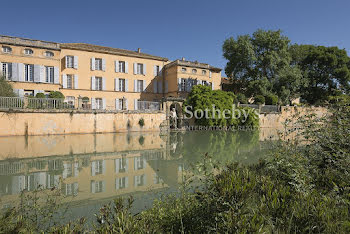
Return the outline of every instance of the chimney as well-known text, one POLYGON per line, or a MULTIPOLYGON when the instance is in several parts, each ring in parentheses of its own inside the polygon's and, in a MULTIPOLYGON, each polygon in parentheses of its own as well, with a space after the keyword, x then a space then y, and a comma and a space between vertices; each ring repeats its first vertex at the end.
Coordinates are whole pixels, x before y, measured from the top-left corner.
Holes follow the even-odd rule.
POLYGON ((183 58, 180 60, 185 61, 185 57, 181 57, 183 58))
POLYGON ((141 53, 141 48, 138 48, 137 52, 140 53, 141 53))

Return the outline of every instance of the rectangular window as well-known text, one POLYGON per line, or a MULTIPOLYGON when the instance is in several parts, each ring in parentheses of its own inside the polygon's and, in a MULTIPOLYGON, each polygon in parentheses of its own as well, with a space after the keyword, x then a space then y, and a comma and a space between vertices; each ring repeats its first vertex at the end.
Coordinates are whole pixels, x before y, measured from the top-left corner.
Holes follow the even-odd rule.
POLYGON ((119 109, 121 110, 125 110, 126 109, 125 106, 124 99, 118 99, 119 105, 119 109))
POLYGON ((101 193, 103 190, 103 181, 95 181, 94 185, 95 185, 94 191, 96 192, 94 193, 101 193))
POLYGON ((102 90, 102 77, 95 77, 95 90, 102 90))
POLYGON ((127 177, 123 177, 121 178, 117 178, 116 181, 117 179, 118 189, 123 189, 127 187, 126 183, 127 179, 127 177))
POLYGON ((95 70, 102 70, 102 59, 100 58, 96 58, 95 61, 95 70))
MULTIPOLYGON (((124 158, 116 159, 119 160, 119 166, 118 171, 122 173, 127 171, 127 160, 129 159, 122 157, 124 158)), ((124 99, 120 99, 118 100, 122 100, 124 99)))
POLYGON ((186 79, 182 78, 181 81, 181 91, 186 91, 186 79))
POLYGON ((144 74, 144 68, 143 64, 139 63, 137 63, 137 74, 144 74))
POLYGON ((73 87, 73 75, 67 75, 67 87, 68 89, 72 89, 73 87))
POLYGON ((155 67, 155 72, 157 76, 160 74, 160 67, 161 66, 157 65, 155 67))
POLYGON ((8 80, 12 80, 12 63, 2 63, 2 75, 5 76, 6 79, 8 80))
POLYGON ((103 102, 102 98, 97 98, 95 99, 96 105, 96 109, 103 109, 103 102))
POLYGON ((137 92, 143 92, 144 89, 143 84, 143 80, 137 80, 137 92))
POLYGON ((46 76, 46 82, 49 83, 54 83, 54 67, 50 67, 46 66, 45 68, 46 76))
POLYGON ((125 61, 119 61, 119 72, 123 73, 127 72, 126 71, 125 67, 126 65, 125 61))
POLYGON ((119 91, 125 92, 125 79, 119 79, 119 91))
POLYGON ((67 68, 74 68, 74 56, 67 56, 67 68))
POLYGON ((29 82, 33 82, 34 80, 34 65, 30 64, 25 64, 25 81, 29 82))
POLYGON ((145 175, 138 175, 134 177, 135 186, 141 186, 145 185, 145 175))
POLYGON ((134 161, 135 165, 135 169, 138 170, 144 169, 145 168, 144 161, 144 157, 140 156, 142 157, 135 157, 134 161))

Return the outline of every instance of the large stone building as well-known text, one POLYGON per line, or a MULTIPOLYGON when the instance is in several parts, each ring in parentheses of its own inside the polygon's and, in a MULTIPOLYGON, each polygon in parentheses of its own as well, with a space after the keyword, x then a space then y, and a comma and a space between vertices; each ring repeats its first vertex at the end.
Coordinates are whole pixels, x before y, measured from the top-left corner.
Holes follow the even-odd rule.
POLYGON ((214 89, 220 89, 221 77, 221 69, 203 63, 186 61, 185 59, 170 61, 166 58, 142 53, 140 49, 132 51, 101 46, 82 43, 58 43, 7 36, 0 36, 0 61, 1 73, 10 81, 18 96, 22 97, 31 95, 36 96, 38 92, 47 95, 52 91, 61 91, 65 97, 65 101, 77 107, 82 104, 79 100, 90 100, 86 104, 87 108, 117 110, 123 109, 132 110, 139 109, 143 101, 160 101, 169 98, 186 98, 193 85, 201 84, 210 86, 214 89))

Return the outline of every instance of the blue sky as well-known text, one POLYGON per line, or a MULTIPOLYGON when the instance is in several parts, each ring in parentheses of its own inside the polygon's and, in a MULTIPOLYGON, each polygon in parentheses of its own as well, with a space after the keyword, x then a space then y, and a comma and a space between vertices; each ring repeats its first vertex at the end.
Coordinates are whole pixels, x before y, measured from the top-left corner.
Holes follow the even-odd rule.
POLYGON ((111 1, 98 0, 92 1, 65 0, 55 1, 32 0, 23 2, 9 1, 2 5, 2 10, 0 14, 0 34, 59 42, 82 42, 126 49, 135 50, 140 47, 143 52, 174 59, 184 57, 188 60, 196 60, 223 68, 226 62, 222 55, 222 43, 228 37, 252 33, 259 28, 266 29, 279 29, 295 43, 315 44, 340 47, 350 51, 350 1, 328 0, 295 0, 291 1, 281 0, 208 1, 204 0, 170 1, 149 0, 137 1, 128 0, 124 1, 115 0, 111 1))

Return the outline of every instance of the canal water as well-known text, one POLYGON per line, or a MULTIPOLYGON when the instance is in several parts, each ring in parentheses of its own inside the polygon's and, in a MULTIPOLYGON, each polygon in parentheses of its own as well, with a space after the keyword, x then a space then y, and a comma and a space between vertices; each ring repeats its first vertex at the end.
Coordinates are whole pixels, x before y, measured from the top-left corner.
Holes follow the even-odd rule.
POLYGON ((202 161, 206 152, 215 161, 222 162, 238 162, 246 164, 256 163, 261 158, 265 157, 271 145, 271 141, 277 137, 275 132, 266 129, 259 132, 233 132, 211 131, 174 132, 163 135, 155 132, 147 133, 90 134, 78 135, 71 135, 4 137, 0 138, 0 209, 5 209, 19 204, 21 190, 33 191, 39 187, 46 189, 60 188, 63 196, 63 202, 68 205, 70 214, 74 218, 85 216, 92 218, 94 213, 97 213, 100 207, 118 197, 132 195, 135 200, 133 208, 134 212, 150 207, 154 199, 166 194, 177 191, 185 176, 191 173, 194 164, 202 161))

